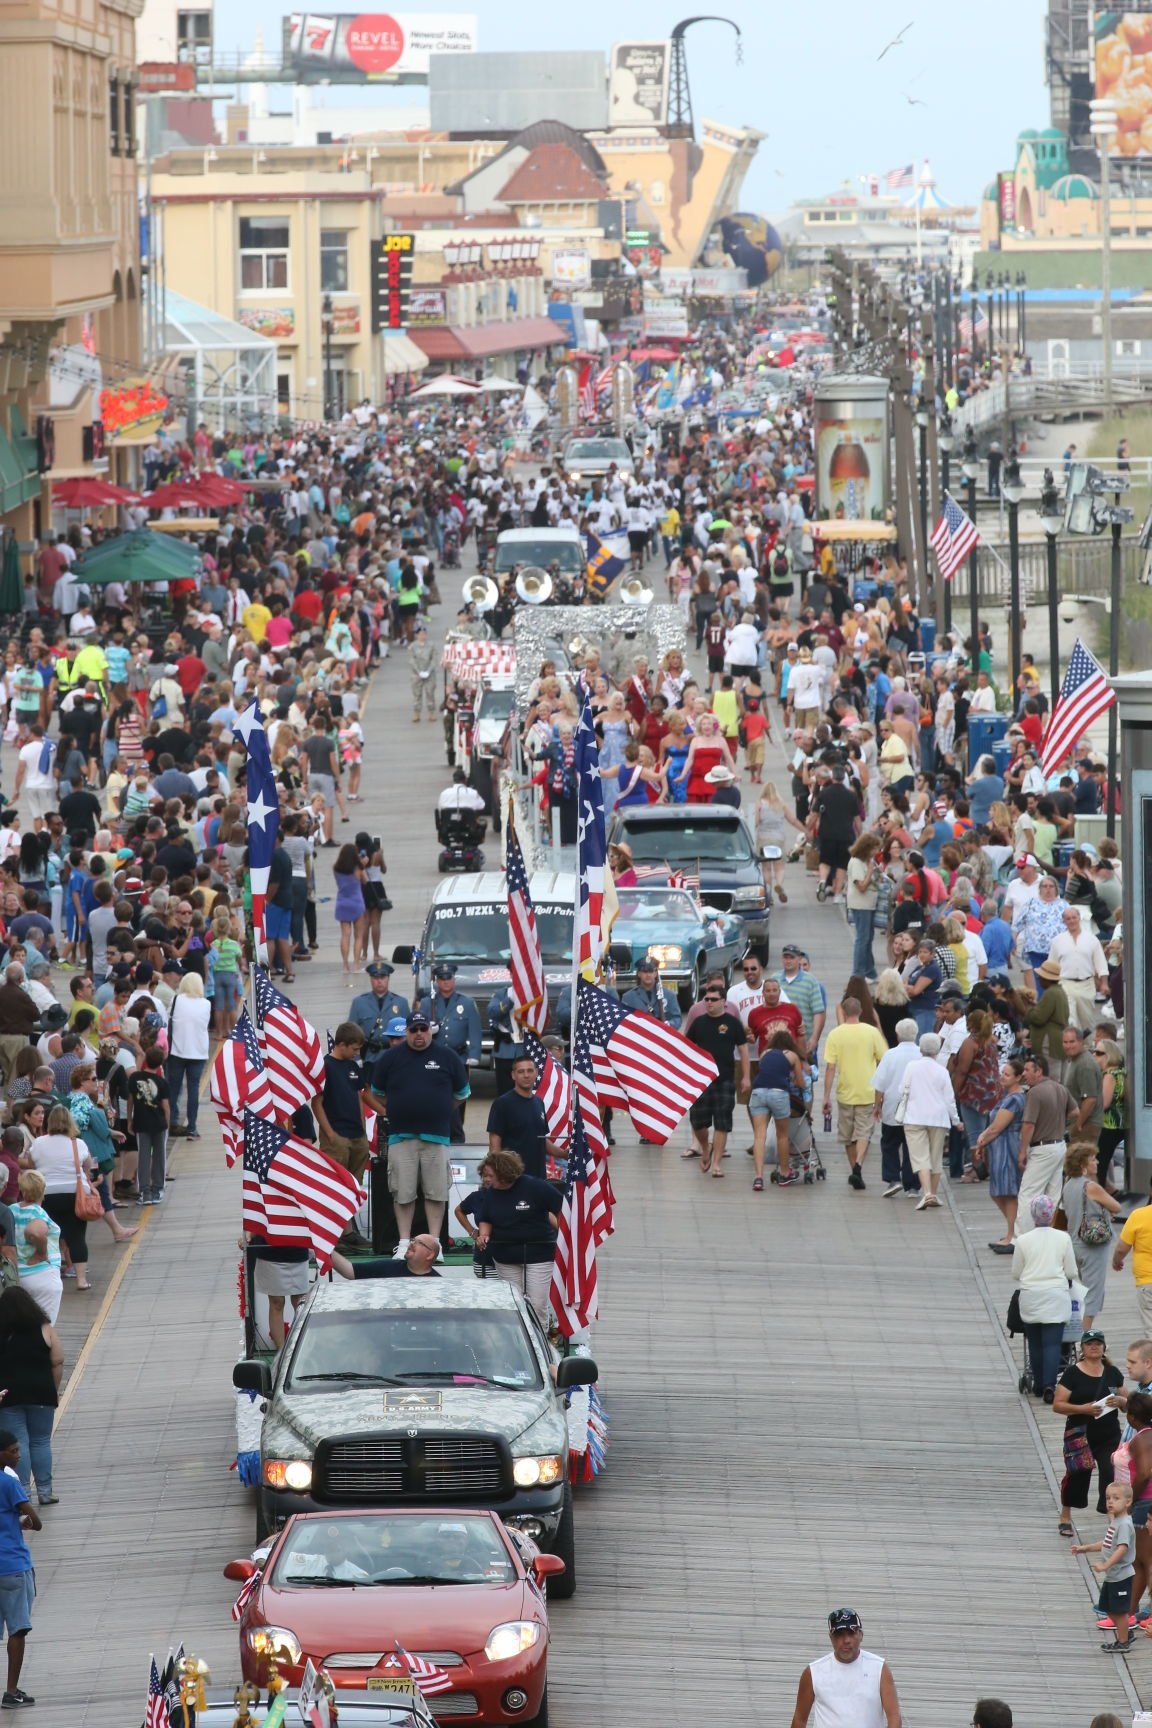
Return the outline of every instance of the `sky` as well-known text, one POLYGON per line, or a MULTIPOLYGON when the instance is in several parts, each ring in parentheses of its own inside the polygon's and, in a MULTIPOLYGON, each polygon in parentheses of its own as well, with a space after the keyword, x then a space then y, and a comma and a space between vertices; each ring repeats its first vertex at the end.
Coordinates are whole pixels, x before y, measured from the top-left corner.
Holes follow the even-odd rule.
MULTIPOLYGON (((742 64, 736 64, 733 32, 722 24, 698 23, 685 36, 696 127, 705 118, 751 125, 767 134, 745 184, 744 208, 770 214, 782 212, 797 197, 825 194, 858 177, 929 159, 941 196, 950 203, 974 203, 996 172, 1012 165, 1016 133, 1049 122, 1043 59, 1045 0, 836 0, 808 0, 804 6, 739 2, 725 8, 743 34, 742 64), (878 60, 887 43, 902 32, 903 40, 878 60)), ((582 0, 578 7, 525 7, 522 0, 481 0, 475 9, 481 51, 608 49, 615 40, 663 39, 690 9, 630 0, 624 36, 620 0, 582 0)), ((217 43, 223 51, 251 51, 260 25, 268 51, 277 46, 287 6, 280 0, 221 1, 216 8, 217 43)), ((362 90, 332 91, 327 106, 365 100, 362 90)), ((420 88, 407 88, 389 99, 409 104, 424 97, 420 88)), ((449 0, 442 10, 468 12, 467 0, 449 0)))

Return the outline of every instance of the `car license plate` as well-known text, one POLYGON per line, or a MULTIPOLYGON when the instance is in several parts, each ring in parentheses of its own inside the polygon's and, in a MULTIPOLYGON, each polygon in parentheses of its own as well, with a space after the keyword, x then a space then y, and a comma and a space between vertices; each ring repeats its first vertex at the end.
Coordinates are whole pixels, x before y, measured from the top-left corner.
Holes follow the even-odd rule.
POLYGON ((386 1677, 369 1675, 366 1682, 366 1689, 383 1692, 411 1694, 415 1691, 414 1682, 408 1677, 386 1677))

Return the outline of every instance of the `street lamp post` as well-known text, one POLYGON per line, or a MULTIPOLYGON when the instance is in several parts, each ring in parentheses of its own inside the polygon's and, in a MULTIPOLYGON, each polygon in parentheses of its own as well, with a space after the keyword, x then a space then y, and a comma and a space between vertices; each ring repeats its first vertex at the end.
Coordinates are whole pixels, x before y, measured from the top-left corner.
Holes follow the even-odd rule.
POLYGON ((325 294, 322 303, 322 324, 324 351, 324 389, 323 393, 325 418, 330 422, 335 418, 332 364, 332 338, 334 321, 333 302, 330 294, 325 294))
MULTIPOLYGON (((1110 164, 1111 150, 1118 128, 1115 103, 1105 100, 1093 100, 1090 104, 1090 129, 1096 141, 1100 165, 1101 294, 1101 336, 1103 351, 1103 384, 1105 417, 1111 417, 1113 404, 1113 370, 1111 268, 1111 179, 1110 164)), ((1110 719, 1110 727, 1116 723, 1110 719)))
POLYGON ((1010 669, 1011 685, 1010 712, 1014 712, 1021 667, 1021 589, 1018 514, 1025 489, 1022 481, 1016 448, 1014 443, 1010 448, 1001 483, 1001 492, 1008 508, 1010 588, 1010 669))
POLYGON ((1060 689, 1058 608, 1057 538, 1063 526, 1062 496, 1055 483, 1052 468, 1046 468, 1040 502, 1041 522, 1046 538, 1047 580, 1047 600, 1050 664, 1051 711, 1055 709, 1060 689))
MULTIPOLYGON (((937 440, 941 455, 941 479, 942 501, 949 495, 951 475, 950 466, 950 457, 955 441, 951 414, 946 411, 940 418, 937 435, 937 440)), ((944 633, 950 632, 952 623, 951 582, 943 582, 942 608, 944 633)))
MULTIPOLYGON (((1111 546, 1109 644, 1109 676, 1113 689, 1119 669, 1119 638, 1121 626, 1121 611, 1123 560, 1121 539, 1122 523, 1114 519, 1111 525, 1111 546)), ((1118 741, 1118 704, 1114 701, 1108 711, 1108 769, 1106 793, 1106 832, 1109 839, 1115 836, 1116 804, 1119 770, 1118 741)))
MULTIPOLYGON (((966 484, 968 514, 974 525, 977 520, 977 485, 979 474, 979 456, 974 430, 970 425, 966 432, 962 458, 962 470, 966 484)), ((968 563, 970 618, 970 660, 971 674, 974 684, 979 654, 978 546, 973 547, 968 563)))
POLYGON ((923 608, 928 589, 928 485, 927 462, 927 431, 929 420, 928 410, 922 397, 915 415, 918 432, 919 497, 920 556, 923 566, 920 572, 920 590, 917 603, 923 608))

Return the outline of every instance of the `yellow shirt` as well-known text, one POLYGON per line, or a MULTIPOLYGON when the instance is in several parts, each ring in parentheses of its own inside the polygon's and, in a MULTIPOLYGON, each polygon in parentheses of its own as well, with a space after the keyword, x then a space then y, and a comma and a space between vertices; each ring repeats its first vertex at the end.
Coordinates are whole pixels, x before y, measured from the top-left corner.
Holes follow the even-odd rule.
POLYGON ((672 505, 660 521, 660 534, 667 538, 673 538, 677 533, 681 524, 680 512, 672 505))
POLYGON ((269 608, 257 602, 252 602, 244 610, 242 615, 244 625, 253 641, 258 644, 264 641, 268 624, 272 615, 269 608))
POLYGON ((1130 1215, 1121 1231, 1121 1241, 1131 1246, 1133 1273, 1137 1285, 1152 1285, 1152 1203, 1139 1208, 1130 1215))
POLYGON ((847 1106, 874 1104, 875 1098, 872 1077, 876 1068, 888 1051, 887 1043, 877 1028, 867 1024, 847 1022, 834 1028, 827 1038, 824 1049, 824 1067, 836 1066, 835 1095, 838 1103, 847 1106))
POLYGON ((719 722, 725 737, 729 739, 737 739, 739 728, 739 718, 738 699, 735 691, 722 689, 714 692, 712 699, 712 711, 719 722))

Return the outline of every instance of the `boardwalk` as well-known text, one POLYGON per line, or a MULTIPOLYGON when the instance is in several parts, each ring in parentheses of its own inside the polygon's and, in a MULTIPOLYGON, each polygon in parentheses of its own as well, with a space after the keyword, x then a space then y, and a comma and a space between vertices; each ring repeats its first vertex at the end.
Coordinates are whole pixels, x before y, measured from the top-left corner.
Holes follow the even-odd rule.
MULTIPOLYGON (((864 1195, 849 1192, 835 1156, 823 1186, 753 1197, 739 1128, 724 1183, 704 1182, 694 1164, 620 1134, 614 1170, 620 1229, 602 1256, 603 1321, 595 1338, 612 1425, 609 1473, 578 1499, 579 1595, 554 1609, 553 1723, 560 1728, 615 1722, 678 1728, 787 1722, 801 1664, 823 1650, 826 1609, 847 1602, 863 1612, 867 1645, 891 1658, 911 1728, 963 1728, 978 1694, 1005 1696, 1028 1728, 1072 1728, 1102 1710, 1131 1713, 1122 1666, 1098 1651, 1085 1574, 1055 1533, 1055 1503, 1035 1425, 1015 1391, 1015 1373, 994 1319, 1007 1306, 1008 1272, 984 1250, 994 1215, 984 1190, 961 1189, 955 1212, 924 1213, 881 1197, 877 1168, 864 1195)), ((253 1510, 233 1474, 229 1377, 239 1340, 235 1285, 238 1186, 211 1132, 197 1148, 181 1144, 169 1203, 141 1240, 71 1390, 56 1439, 59 1504, 36 1543, 40 1599, 24 1677, 45 1721, 119 1728, 139 1720, 148 1651, 181 1638, 230 1687, 238 1669, 223 1562, 251 1545, 253 1510)), ((362 825, 385 834, 395 912, 386 917, 387 943, 413 940, 435 881, 431 803, 445 776, 439 726, 412 727, 403 666, 388 666, 371 697, 362 825)), ((842 908, 818 906, 798 875, 773 937, 803 933, 818 972, 838 991, 848 955, 842 908)), ((323 953, 300 976, 300 999, 320 1026, 336 1023, 347 1000, 326 907, 323 953)), ((1120 1354, 1136 1323, 1129 1288, 1119 1280, 1104 1317, 1120 1354)), ((72 1290, 63 1307, 70 1365, 90 1320, 72 1290)), ((94 1275, 97 1312, 116 1261, 98 1238, 94 1275)), ((1143 1692, 1152 1696, 1152 1642, 1130 1664, 1143 1692)), ((1038 1417, 1058 1459, 1059 1422, 1038 1417)))

